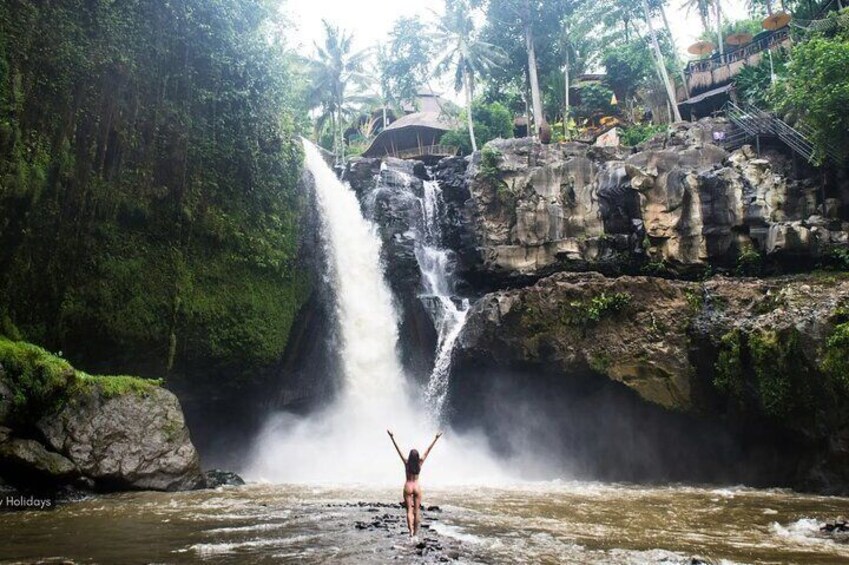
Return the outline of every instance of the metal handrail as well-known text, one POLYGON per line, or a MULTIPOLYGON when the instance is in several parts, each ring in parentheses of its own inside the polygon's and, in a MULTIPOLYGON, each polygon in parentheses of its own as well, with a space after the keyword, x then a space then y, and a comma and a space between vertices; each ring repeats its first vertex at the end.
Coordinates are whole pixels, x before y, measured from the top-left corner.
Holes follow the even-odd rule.
MULTIPOLYGON (((813 161, 816 150, 814 144, 809 139, 812 135, 812 130, 804 124, 800 124, 798 130, 782 120, 767 112, 750 104, 746 104, 742 107, 730 101, 726 103, 726 114, 731 122, 743 130, 751 136, 772 135, 779 139, 792 149, 809 161, 813 161)), ((828 147, 825 150, 826 155, 837 163, 842 160, 840 154, 832 148, 828 147)))

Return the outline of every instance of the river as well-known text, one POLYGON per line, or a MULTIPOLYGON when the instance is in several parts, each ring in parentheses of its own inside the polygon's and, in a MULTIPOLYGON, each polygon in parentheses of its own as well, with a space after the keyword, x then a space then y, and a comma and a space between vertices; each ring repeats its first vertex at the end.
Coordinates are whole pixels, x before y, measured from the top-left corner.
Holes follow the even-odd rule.
POLYGON ((399 562, 637 564, 645 563, 690 564, 694 556, 708 563, 759 563, 837 564, 849 562, 849 545, 818 537, 819 522, 849 513, 849 499, 806 495, 785 491, 742 488, 648 487, 596 483, 546 482, 494 487, 441 487, 425 491, 425 505, 440 507, 424 513, 425 526, 418 542, 411 542, 405 532, 402 510, 395 505, 401 489, 370 487, 252 485, 182 493, 133 493, 103 496, 61 505, 55 510, 0 514, 0 563, 71 560, 80 563, 374 563, 399 562))

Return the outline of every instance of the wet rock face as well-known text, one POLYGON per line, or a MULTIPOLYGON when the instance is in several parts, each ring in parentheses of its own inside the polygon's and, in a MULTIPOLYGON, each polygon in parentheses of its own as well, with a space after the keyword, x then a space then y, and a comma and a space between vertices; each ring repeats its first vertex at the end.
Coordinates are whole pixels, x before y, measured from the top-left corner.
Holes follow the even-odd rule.
POLYGON ((638 271, 646 263, 663 264, 684 272, 701 272, 707 265, 734 266, 742 252, 752 249, 775 261, 796 261, 801 257, 813 262, 834 245, 847 245, 849 223, 840 219, 840 199, 819 203, 815 182, 788 180, 779 162, 758 158, 748 146, 731 154, 705 141, 710 138, 703 128, 682 125, 665 139, 648 143, 632 154, 624 149, 604 149, 578 144, 542 145, 527 139, 493 141, 487 151, 476 154, 462 177, 457 159, 441 163, 438 169, 446 195, 453 195, 447 229, 468 278, 478 281, 496 280, 496 287, 515 279, 531 279, 558 271, 595 269, 610 274, 638 271))
POLYGON ((701 283, 646 277, 606 277, 596 273, 557 273, 527 287, 488 293, 473 306, 457 343, 451 375, 455 406, 462 406, 472 390, 487 390, 486 378, 512 372, 528 379, 584 390, 618 383, 634 392, 644 402, 700 421, 743 425, 747 432, 760 434, 752 446, 764 446, 776 437, 784 437, 798 458, 787 472, 786 485, 837 492, 849 492, 849 409, 849 389, 840 377, 828 372, 824 359, 838 325, 846 322, 849 303, 849 278, 842 274, 759 279, 715 277, 701 283))
POLYGON ((423 195, 423 179, 428 176, 423 163, 392 158, 380 159, 363 159, 351 160, 343 176, 358 196, 364 215, 375 223, 382 241, 382 259, 387 280, 398 302, 400 317, 399 335, 402 363, 415 378, 424 379, 431 372, 437 337, 433 322, 419 298, 422 285, 422 275, 416 255, 416 251, 423 229, 424 213, 421 199, 423 195))
POLYGON ((127 393, 110 396, 92 386, 92 389, 75 396, 56 414, 44 418, 36 424, 48 447, 66 458, 78 469, 80 474, 92 480, 98 488, 115 489, 183 490, 204 486, 197 452, 192 444, 177 398, 164 388, 154 388, 142 394, 127 393))

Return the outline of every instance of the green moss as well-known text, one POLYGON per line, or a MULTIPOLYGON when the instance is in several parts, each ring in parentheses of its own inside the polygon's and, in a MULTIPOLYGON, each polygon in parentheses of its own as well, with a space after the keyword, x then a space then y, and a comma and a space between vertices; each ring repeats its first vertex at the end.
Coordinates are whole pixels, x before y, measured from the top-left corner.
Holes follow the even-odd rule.
POLYGON ((0 316, 0 337, 5 337, 13 341, 19 341, 23 339, 23 337, 19 329, 14 325, 7 313, 3 312, 0 316))
POLYGON ((713 382, 717 390, 736 400, 740 406, 775 419, 798 418, 811 418, 816 416, 818 399, 824 399, 830 388, 808 361, 798 331, 791 329, 780 331, 759 329, 746 334, 736 328, 723 336, 720 341, 713 382))
POLYGON ((612 363, 612 361, 608 353, 604 352, 588 355, 588 362, 592 370, 601 374, 606 374, 612 363))
POLYGON ((736 329, 727 333, 720 338, 719 354, 714 367, 715 371, 713 383, 718 390, 739 400, 743 397, 745 382, 742 359, 742 353, 741 334, 740 330, 736 329))
POLYGON ((143 379, 127 376, 93 376, 76 370, 65 360, 48 352, 42 348, 25 342, 15 341, 0 337, 0 364, 3 368, 4 380, 12 392, 12 414, 13 424, 25 426, 31 425, 43 416, 59 410, 76 393, 89 387, 95 387, 106 398, 129 393, 146 394, 154 387, 161 385, 161 381, 143 379))
POLYGON ((759 400, 761 408, 765 414, 775 417, 787 416, 797 410, 807 408, 812 399, 813 376, 805 360, 797 332, 793 330, 780 334, 772 330, 760 330, 749 335, 748 343, 757 386, 759 400))
POLYGON ((821 370, 838 386, 845 392, 849 393, 849 322, 845 322, 837 325, 832 333, 826 341, 823 357, 820 366, 821 370))
POLYGON ((701 311, 704 305, 704 293, 702 289, 697 289, 685 288, 684 293, 685 299, 692 313, 697 313, 701 311))
POLYGON ((632 298, 631 294, 626 292, 621 292, 610 294, 603 292, 586 302, 578 303, 577 308, 582 315, 583 320, 592 325, 597 323, 606 317, 614 315, 626 309, 630 303, 632 298))
POLYGON ((16 342, 0 337, 0 364, 4 368, 5 380, 12 393, 12 419, 17 422, 26 424, 35 420, 39 415, 57 408, 66 400, 68 389, 74 385, 76 378, 73 368, 64 360, 51 354, 39 347, 23 342, 16 342))
POLYGON ((162 379, 146 379, 130 376, 93 376, 81 372, 77 372, 80 386, 96 387, 97 391, 105 398, 110 398, 130 394, 135 394, 141 396, 145 396, 163 384, 162 379))
POLYGON ((643 274, 649 276, 666 276, 670 274, 669 266, 665 260, 659 261, 651 261, 641 266, 640 271, 643 274))
POLYGON ((632 299, 631 293, 623 292, 610 294, 603 292, 589 299, 560 302, 556 311, 543 310, 541 306, 534 301, 530 301, 522 307, 520 324, 531 334, 550 333, 557 333, 569 328, 573 328, 580 331, 582 336, 586 334, 587 330, 607 319, 613 317, 627 309, 632 299))

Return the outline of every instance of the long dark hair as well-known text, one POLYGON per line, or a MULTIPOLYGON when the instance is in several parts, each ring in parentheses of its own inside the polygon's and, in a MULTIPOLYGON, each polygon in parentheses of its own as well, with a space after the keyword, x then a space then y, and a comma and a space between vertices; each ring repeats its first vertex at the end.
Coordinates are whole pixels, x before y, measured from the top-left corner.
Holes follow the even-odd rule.
POLYGON ((406 465, 406 473, 413 475, 419 475, 421 467, 421 462, 419 453, 416 449, 412 449, 409 453, 406 465))

